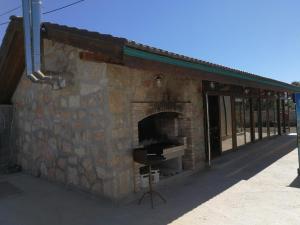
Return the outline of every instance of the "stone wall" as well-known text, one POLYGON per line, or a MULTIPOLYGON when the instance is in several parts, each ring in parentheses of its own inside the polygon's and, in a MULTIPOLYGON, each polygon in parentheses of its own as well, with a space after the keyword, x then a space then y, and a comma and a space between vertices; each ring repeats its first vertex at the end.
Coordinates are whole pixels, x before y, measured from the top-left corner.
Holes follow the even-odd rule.
POLYGON ((47 40, 43 40, 44 71, 58 73, 66 79, 67 87, 60 90, 54 90, 47 84, 34 84, 23 76, 13 97, 13 103, 16 110, 15 114, 16 146, 18 153, 18 162, 22 165, 23 169, 35 175, 65 184, 72 185, 81 189, 113 199, 119 199, 127 196, 137 190, 135 178, 136 168, 132 156, 132 150, 136 145, 138 121, 154 113, 161 112, 176 112, 182 115, 181 122, 182 131, 188 138, 188 148, 185 153, 184 162, 185 169, 197 169, 204 165, 204 151, 202 82, 199 78, 186 75, 177 76, 170 74, 161 74, 161 85, 157 85, 156 74, 148 72, 111 64, 84 61, 79 58, 80 49, 47 40))
POLYGON ((139 190, 135 177, 136 173, 136 167, 132 157, 132 149, 138 145, 138 122, 143 119, 152 114, 160 112, 177 112, 183 115, 186 127, 184 132, 188 137, 188 148, 185 154, 186 159, 184 164, 186 169, 196 169, 204 166, 205 157, 203 117, 202 82, 199 78, 194 77, 184 74, 177 76, 170 74, 159 75, 161 81, 159 85, 157 83, 157 74, 116 65, 108 64, 107 70, 108 82, 109 107, 112 118, 112 138, 113 164, 115 180, 119 188, 118 195, 125 195, 135 190, 139 190))
POLYGON ((112 187, 112 175, 109 163, 110 135, 108 130, 110 125, 110 116, 108 112, 107 91, 106 64, 83 61, 79 59, 79 49, 47 40, 44 40, 44 53, 45 71, 59 73, 67 79, 67 87, 60 90, 53 90, 49 85, 33 83, 23 76, 13 97, 13 103, 16 109, 15 118, 17 141, 18 159, 23 169, 35 175, 66 184, 75 186, 88 191, 111 198, 115 198, 112 187))

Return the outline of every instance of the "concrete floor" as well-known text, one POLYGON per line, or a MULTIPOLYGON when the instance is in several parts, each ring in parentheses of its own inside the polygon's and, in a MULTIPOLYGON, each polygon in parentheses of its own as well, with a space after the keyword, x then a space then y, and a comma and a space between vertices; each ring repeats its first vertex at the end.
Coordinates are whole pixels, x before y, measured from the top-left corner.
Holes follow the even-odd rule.
POLYGON ((140 207, 134 202, 117 206, 104 200, 94 198, 89 195, 66 189, 66 188, 22 173, 6 176, 0 176, 0 182, 9 182, 18 188, 23 192, 6 196, 0 196, 0 225, 7 225, 99 225, 121 224, 136 225, 146 224, 157 225, 172 224, 177 225, 181 224, 190 225, 198 224, 225 225, 234 225, 238 224, 253 225, 300 224, 300 182, 297 178, 297 165, 296 136, 282 136, 246 146, 236 152, 226 154, 213 162, 213 168, 193 175, 176 184, 160 187, 160 192, 169 200, 165 205, 156 198, 156 207, 152 210, 147 198, 140 207))

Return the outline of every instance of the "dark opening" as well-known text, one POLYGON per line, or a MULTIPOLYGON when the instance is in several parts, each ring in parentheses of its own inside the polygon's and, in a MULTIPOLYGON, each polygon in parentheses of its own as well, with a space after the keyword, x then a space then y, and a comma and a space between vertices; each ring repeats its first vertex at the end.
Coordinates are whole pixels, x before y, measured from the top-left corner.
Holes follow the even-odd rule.
POLYGON ((211 157, 214 158, 220 155, 221 153, 221 149, 220 130, 220 123, 219 104, 219 96, 208 96, 209 114, 209 120, 210 128, 209 133, 210 137, 211 157))
POLYGON ((163 113, 158 113, 150 116, 140 121, 138 124, 139 143, 146 145, 158 143, 171 143, 172 141, 172 137, 175 137, 179 135, 178 132, 179 132, 178 127, 178 113, 170 112, 161 112, 163 113))
MULTIPOLYGON (((183 170, 182 157, 184 153, 185 145, 185 138, 183 134, 184 122, 182 119, 181 114, 173 112, 162 112, 149 116, 142 120, 138 124, 138 128, 139 144, 147 149, 147 154, 152 154, 163 155, 166 160, 156 164, 152 168, 158 172, 160 178, 157 180, 161 179, 178 174, 183 170), (182 146, 182 149, 177 147, 182 146)), ((144 167, 140 167, 140 174, 143 174, 148 171, 144 167)))

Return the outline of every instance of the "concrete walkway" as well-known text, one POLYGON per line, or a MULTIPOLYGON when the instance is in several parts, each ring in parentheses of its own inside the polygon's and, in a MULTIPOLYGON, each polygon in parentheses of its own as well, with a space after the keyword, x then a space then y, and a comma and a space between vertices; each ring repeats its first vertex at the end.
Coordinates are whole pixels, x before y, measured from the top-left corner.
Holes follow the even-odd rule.
POLYGON ((251 225, 285 225, 300 224, 300 183, 297 178, 297 165, 296 136, 282 136, 267 140, 247 146, 234 153, 229 153, 214 161, 214 167, 209 170, 196 174, 172 185, 160 187, 160 191, 168 200, 167 204, 160 203, 156 198, 156 206, 153 211, 147 198, 140 207, 134 202, 129 204, 116 206, 104 200, 93 198, 89 195, 69 190, 64 187, 36 178, 21 173, 13 175, 0 177, 0 184, 13 184, 19 191, 0 195, 0 225, 108 225, 112 224, 145 225, 183 224, 188 225, 200 224, 223 225, 234 225, 238 224, 251 225))

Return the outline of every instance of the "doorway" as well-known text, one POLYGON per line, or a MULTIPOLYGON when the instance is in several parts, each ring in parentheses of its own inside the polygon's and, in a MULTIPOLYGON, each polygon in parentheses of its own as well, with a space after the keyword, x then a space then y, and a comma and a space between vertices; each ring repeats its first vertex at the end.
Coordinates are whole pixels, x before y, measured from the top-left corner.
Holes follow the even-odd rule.
POLYGON ((208 103, 209 125, 209 129, 208 136, 209 134, 210 144, 211 158, 214 158, 221 155, 221 143, 220 136, 221 132, 220 127, 220 117, 219 96, 209 95, 208 98, 208 103))

